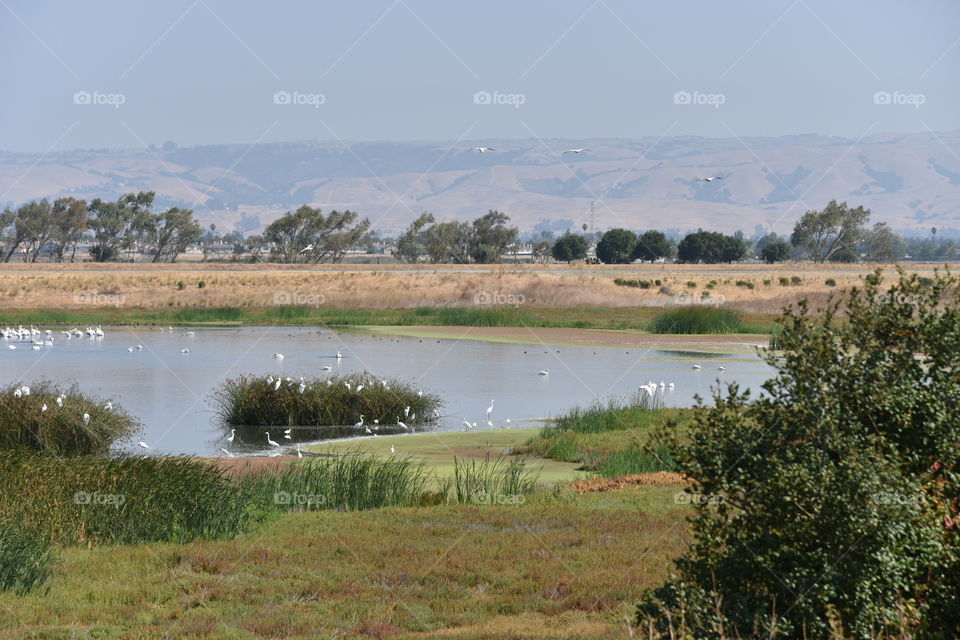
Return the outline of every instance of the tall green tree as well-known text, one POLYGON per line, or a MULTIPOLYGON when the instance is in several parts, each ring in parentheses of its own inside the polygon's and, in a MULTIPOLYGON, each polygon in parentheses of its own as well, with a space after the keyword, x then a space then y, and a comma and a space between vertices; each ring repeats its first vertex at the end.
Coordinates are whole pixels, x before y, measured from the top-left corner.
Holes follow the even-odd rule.
POLYGON ((151 211, 155 196, 154 192, 127 193, 114 202, 107 202, 98 198, 91 201, 88 208, 90 215, 89 226, 94 235, 94 244, 89 251, 95 261, 103 262, 119 258, 121 251, 133 248, 154 223, 154 218, 151 211))
POLYGON ((557 239, 552 248, 552 257, 558 261, 569 263, 575 260, 582 260, 586 257, 589 247, 587 240, 582 235, 570 234, 561 237, 557 239))
POLYGON ((426 254, 425 241, 425 228, 436 221, 434 217, 430 212, 424 212, 415 220, 411 224, 397 240, 391 255, 401 262, 415 263, 426 254))
POLYGON ((515 243, 520 232, 517 228, 508 226, 509 216, 504 213, 491 209, 487 214, 473 221, 470 242, 470 256, 475 263, 499 263, 511 244, 515 243))
POLYGON ((670 256, 674 248, 673 244, 667 236, 662 232, 654 230, 649 230, 640 235, 636 244, 632 258, 644 261, 653 261, 670 256))
POLYGON ((63 262, 68 248, 71 252, 70 263, 75 260, 77 246, 82 240, 88 228, 88 214, 86 202, 82 200, 66 197, 55 200, 53 205, 54 223, 54 230, 51 240, 51 255, 56 262, 63 262))
POLYGON ((905 253, 906 244, 903 238, 892 231, 886 223, 880 222, 875 224, 871 231, 865 235, 863 246, 868 262, 893 263, 905 253))
POLYGON ((684 237, 678 245, 677 252, 678 261, 686 263, 705 263, 710 264, 739 261, 746 255, 746 248, 742 239, 701 229, 684 237))
POLYGON ((429 261, 434 264, 445 263, 465 264, 471 262, 472 236, 472 229, 470 225, 464 222, 456 221, 447 221, 434 224, 425 230, 424 245, 429 261))
POLYGON ((864 227, 869 219, 870 211, 860 206, 851 209, 846 202, 838 204, 834 199, 821 211, 807 211, 795 225, 791 238, 791 245, 804 249, 812 260, 822 263, 828 261, 838 252, 856 248, 862 236, 864 227))
POLYGON ((764 244, 760 251, 760 256, 766 263, 771 264, 786 261, 790 255, 790 247, 783 239, 777 238, 764 244))
POLYGON ((203 234, 203 230, 193 215, 193 210, 173 208, 157 215, 148 231, 148 241, 152 246, 154 256, 152 262, 175 262, 176 258, 190 245, 199 241, 203 234))
POLYGON ((304 204, 294 212, 289 212, 279 218, 266 227, 263 233, 263 238, 273 246, 271 257, 279 262, 303 262, 312 264, 341 261, 348 249, 365 244, 369 236, 370 221, 366 219, 359 220, 359 214, 348 210, 342 211, 334 210, 325 215, 319 210, 304 204))
POLYGON ((596 248, 596 257, 605 264, 629 264, 633 259, 634 250, 637 244, 637 237, 634 232, 617 227, 604 233, 596 248))

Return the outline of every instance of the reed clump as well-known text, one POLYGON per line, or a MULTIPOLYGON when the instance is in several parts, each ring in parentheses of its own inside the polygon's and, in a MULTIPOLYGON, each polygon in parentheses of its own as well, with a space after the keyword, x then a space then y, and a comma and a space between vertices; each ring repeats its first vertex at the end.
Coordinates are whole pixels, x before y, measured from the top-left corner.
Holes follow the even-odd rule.
POLYGON ((15 383, 0 390, 0 450, 25 450, 65 456, 106 454, 114 443, 129 438, 141 428, 140 422, 115 403, 82 393, 76 384, 65 390, 47 380, 40 380, 27 385, 15 383))
POLYGON ((368 428, 387 433, 403 431, 397 422, 402 422, 411 429, 434 423, 442 403, 439 396, 422 390, 405 381, 379 378, 365 372, 355 374, 308 378, 283 378, 278 380, 270 376, 245 375, 225 382, 213 392, 213 400, 218 416, 226 426, 237 428, 245 439, 261 438, 264 427, 301 427, 293 431, 297 440, 315 439, 321 431, 323 436, 356 435, 368 428), (363 415, 364 427, 354 427, 363 415))
POLYGON ((228 538, 247 529, 252 519, 236 486, 215 467, 188 458, 119 456, 68 458, 21 451, 5 451, 0 453, 0 521, 16 520, 25 533, 46 538, 57 544, 72 545, 126 544, 150 541, 184 542, 197 538, 228 538))
POLYGON ((716 334, 737 333, 743 331, 743 324, 740 314, 735 311, 715 306, 692 305, 664 312, 655 317, 651 325, 651 331, 656 334, 716 334))

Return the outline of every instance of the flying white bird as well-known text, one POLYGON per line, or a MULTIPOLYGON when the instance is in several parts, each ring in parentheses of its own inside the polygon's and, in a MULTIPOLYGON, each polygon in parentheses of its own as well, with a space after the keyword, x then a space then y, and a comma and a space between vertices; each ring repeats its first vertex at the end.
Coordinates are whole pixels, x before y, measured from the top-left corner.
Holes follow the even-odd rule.
POLYGON ((483 146, 485 147, 471 147, 470 150, 475 151, 479 151, 477 152, 484 153, 490 151, 495 151, 497 150, 491 147, 487 147, 483 146))
POLYGON ((715 180, 718 180, 724 178, 721 176, 711 176, 706 178, 702 178, 701 180, 707 182, 711 182, 715 180))
POLYGON ((314 244, 309 244, 298 252, 302 254, 306 252, 311 251, 314 249, 314 244))
POLYGON ((721 371, 721 372, 726 370, 726 367, 723 365, 722 365, 718 367, 718 370, 721 371))
POLYGON ((181 350, 181 353, 186 354, 192 353, 191 352, 189 349, 185 348, 181 350))
POLYGON ((549 371, 545 369, 543 370, 538 371, 538 375, 542 376, 546 376, 549 375, 549 371))
POLYGON ((280 360, 284 359, 284 355, 281 353, 274 353, 273 356, 274 359, 280 360))
POLYGON ((570 153, 578 154, 586 151, 590 151, 590 149, 580 148, 576 149, 571 149, 563 151, 561 155, 562 155, 570 153))
POLYGON ((150 448, 148 444, 147 444, 142 440, 137 443, 141 448, 148 449, 150 448))

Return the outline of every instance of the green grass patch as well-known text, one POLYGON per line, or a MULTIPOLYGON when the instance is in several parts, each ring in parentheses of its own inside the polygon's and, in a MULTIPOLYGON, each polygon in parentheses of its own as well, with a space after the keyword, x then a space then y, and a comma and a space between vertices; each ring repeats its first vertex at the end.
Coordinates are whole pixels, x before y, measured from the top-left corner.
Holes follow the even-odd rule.
POLYGON ((0 523, 0 591, 11 591, 18 595, 22 595, 42 586, 50 576, 53 556, 53 547, 49 541, 36 535, 27 535, 11 522, 0 523))
POLYGON ((483 460, 454 458, 454 475, 452 479, 453 496, 459 504, 481 504, 494 505, 517 504, 524 502, 527 495, 533 493, 538 484, 538 474, 528 466, 525 458, 502 456, 491 459, 489 452, 483 460))
POLYGON ((712 306, 690 305, 661 313, 655 318, 651 327, 651 332, 658 334, 723 334, 744 332, 746 328, 739 313, 729 309, 712 306))

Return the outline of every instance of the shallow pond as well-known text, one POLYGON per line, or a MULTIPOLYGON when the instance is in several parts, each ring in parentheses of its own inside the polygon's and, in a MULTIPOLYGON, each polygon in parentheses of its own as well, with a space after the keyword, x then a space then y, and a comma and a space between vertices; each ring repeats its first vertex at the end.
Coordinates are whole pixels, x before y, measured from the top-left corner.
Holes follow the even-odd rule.
MULTIPOLYGON (((142 436, 154 452, 220 456, 226 431, 216 422, 210 392, 224 380, 246 373, 299 377, 325 375, 320 368, 329 364, 334 374, 367 371, 377 376, 401 378, 440 395, 445 402, 437 429, 463 429, 464 418, 485 428, 485 409, 495 400, 492 421, 497 427, 556 416, 576 405, 586 405, 596 399, 630 395, 648 381, 675 383, 675 390, 663 393, 667 406, 691 407, 695 393, 707 397, 718 379, 757 391, 772 370, 753 354, 713 354, 600 347, 497 343, 472 340, 410 338, 290 327, 182 328, 167 330, 140 328, 106 328, 104 338, 66 338, 54 329, 54 345, 31 350, 29 342, 0 340, 0 384, 50 379, 62 384, 76 381, 82 390, 115 400, 145 424, 142 436), (284 353, 284 360, 275 360, 273 353, 284 353)), ((230 449, 238 454, 263 452, 267 442, 234 442, 230 449)))

